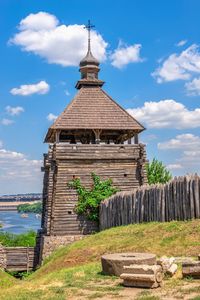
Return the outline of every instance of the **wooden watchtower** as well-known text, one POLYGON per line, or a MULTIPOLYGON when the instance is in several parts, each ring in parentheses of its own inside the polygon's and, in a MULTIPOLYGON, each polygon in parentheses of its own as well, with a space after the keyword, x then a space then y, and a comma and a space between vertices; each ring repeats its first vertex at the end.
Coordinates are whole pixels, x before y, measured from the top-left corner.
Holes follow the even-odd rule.
POLYGON ((50 144, 48 154, 44 154, 44 177, 43 200, 42 231, 43 238, 47 240, 49 245, 45 251, 49 252, 60 244, 65 244, 70 238, 93 232, 96 228, 95 224, 76 214, 74 208, 78 199, 77 195, 75 191, 67 187, 68 182, 78 176, 86 187, 91 185, 91 172, 94 172, 103 179, 112 178, 114 185, 121 190, 130 190, 146 183, 146 178, 145 165, 146 161, 145 146, 138 143, 138 134, 144 130, 143 126, 130 115, 105 92, 102 88, 104 82, 98 78, 99 70, 100 72, 99 63, 92 53, 90 45, 90 27, 89 27, 88 50, 87 55, 80 61, 80 67, 81 79, 77 82, 76 87, 78 91, 74 98, 49 129, 45 138, 45 142, 50 144))

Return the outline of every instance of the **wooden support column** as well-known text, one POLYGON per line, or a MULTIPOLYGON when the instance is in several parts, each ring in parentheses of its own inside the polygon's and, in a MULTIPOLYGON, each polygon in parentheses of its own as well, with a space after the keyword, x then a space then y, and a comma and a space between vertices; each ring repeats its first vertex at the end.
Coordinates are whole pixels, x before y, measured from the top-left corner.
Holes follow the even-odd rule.
POLYGON ((100 143, 100 138, 101 130, 97 129, 98 130, 93 130, 95 134, 95 143, 98 144, 100 143))
POLYGON ((56 132, 56 143, 59 143, 60 141, 60 132, 62 131, 58 130, 56 132))
POLYGON ((138 134, 139 133, 135 133, 134 138, 134 143, 137 144, 139 143, 138 134))

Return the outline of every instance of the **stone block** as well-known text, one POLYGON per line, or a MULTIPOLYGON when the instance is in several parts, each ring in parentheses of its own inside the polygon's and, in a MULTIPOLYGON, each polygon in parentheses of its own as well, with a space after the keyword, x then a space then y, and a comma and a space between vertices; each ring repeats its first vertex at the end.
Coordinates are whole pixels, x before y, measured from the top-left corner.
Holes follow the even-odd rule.
POLYGON ((135 264, 141 265, 144 264, 148 265, 152 265, 156 264, 156 256, 155 254, 145 253, 116 253, 114 254, 110 254, 104 255, 101 257, 102 269, 104 274, 111 275, 120 276, 123 272, 123 267, 135 264))
POLYGON ((184 278, 187 277, 191 277, 196 279, 200 279, 200 261, 195 261, 191 262, 184 262, 182 265, 182 274, 184 278))
POLYGON ((133 265, 129 266, 125 266, 124 269, 124 273, 121 274, 120 278, 123 279, 123 284, 124 286, 135 287, 156 288, 162 285, 163 276, 163 271, 161 266, 157 265, 149 266, 151 265, 133 265))

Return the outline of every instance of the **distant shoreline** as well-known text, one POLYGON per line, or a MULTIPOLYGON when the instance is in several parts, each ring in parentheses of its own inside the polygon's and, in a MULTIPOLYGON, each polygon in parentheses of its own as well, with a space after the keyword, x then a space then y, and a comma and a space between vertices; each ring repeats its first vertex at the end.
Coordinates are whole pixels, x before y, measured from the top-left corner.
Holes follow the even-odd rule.
POLYGON ((3 201, 1 202, 0 200, 0 212, 3 211, 17 211, 17 206, 23 204, 31 204, 35 203, 40 202, 40 200, 37 200, 33 201, 9 201, 11 202, 3 201))

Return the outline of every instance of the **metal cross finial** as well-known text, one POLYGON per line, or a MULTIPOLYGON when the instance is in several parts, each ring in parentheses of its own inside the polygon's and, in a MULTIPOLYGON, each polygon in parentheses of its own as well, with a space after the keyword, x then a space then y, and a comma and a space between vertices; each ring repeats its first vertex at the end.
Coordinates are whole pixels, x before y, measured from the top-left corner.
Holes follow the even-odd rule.
POLYGON ((95 26, 91 24, 90 20, 88 20, 88 23, 84 28, 88 30, 88 53, 91 49, 90 38, 90 35, 91 29, 95 27, 95 26))

